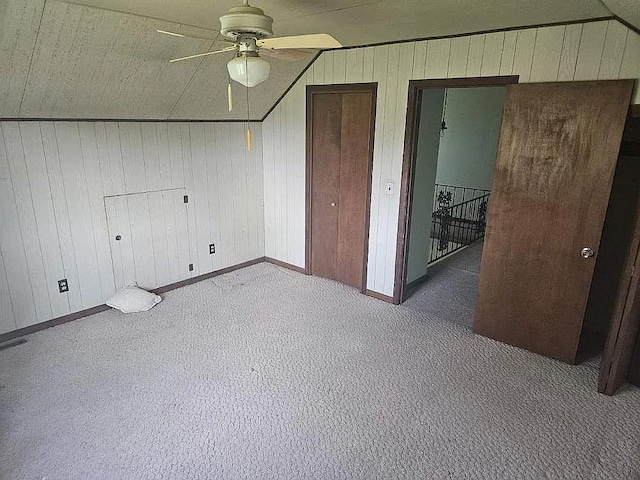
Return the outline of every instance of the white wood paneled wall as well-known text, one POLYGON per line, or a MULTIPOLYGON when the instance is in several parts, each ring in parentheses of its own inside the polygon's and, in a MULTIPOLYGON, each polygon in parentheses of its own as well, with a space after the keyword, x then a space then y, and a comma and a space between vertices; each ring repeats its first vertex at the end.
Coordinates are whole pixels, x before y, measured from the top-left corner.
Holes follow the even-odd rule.
MULTIPOLYGON (((160 283, 166 284, 264 256, 263 172, 261 147, 246 152, 245 123, 73 122, 8 122, 0 122, 0 334, 101 304, 116 291, 104 197, 184 187, 190 199, 187 205, 188 227, 177 248, 179 267, 168 270, 160 283), (59 294, 57 281, 68 278, 70 292, 59 294), (216 243, 216 255, 209 255, 209 243, 216 243), (194 271, 188 271, 188 263, 193 263, 194 271)), ((254 145, 261 146, 261 124, 252 124, 254 145)), ((172 239, 153 238, 154 242, 161 245, 172 239)), ((124 212, 131 217, 135 212, 124 212)))
MULTIPOLYGON (((337 51, 323 53, 307 71, 263 123, 265 210, 265 255, 300 267, 304 267, 305 215, 305 85, 376 82, 378 86, 367 286, 371 290, 391 296, 393 291, 400 184, 408 84, 411 79, 444 78, 507 75, 520 75, 520 82, 566 81, 627 78, 640 79, 640 36, 615 20, 537 28, 337 51), (397 185, 393 195, 385 195, 386 185, 390 180, 397 185)), ((640 94, 636 88, 634 103, 640 103, 640 94)))

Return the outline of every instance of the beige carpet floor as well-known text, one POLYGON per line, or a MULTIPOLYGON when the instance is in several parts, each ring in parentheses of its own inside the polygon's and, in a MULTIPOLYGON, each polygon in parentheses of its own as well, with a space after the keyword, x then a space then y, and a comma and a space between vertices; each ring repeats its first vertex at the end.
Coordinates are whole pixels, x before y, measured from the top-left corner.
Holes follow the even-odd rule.
POLYGON ((262 264, 167 293, 162 303, 148 313, 127 315, 110 311, 31 335, 24 344, 0 351, 0 479, 342 479, 420 478, 425 479, 632 479, 640 476, 640 389, 628 387, 611 399, 595 392, 597 371, 581 366, 573 367, 477 336, 465 328, 412 309, 390 305, 333 282, 262 264))

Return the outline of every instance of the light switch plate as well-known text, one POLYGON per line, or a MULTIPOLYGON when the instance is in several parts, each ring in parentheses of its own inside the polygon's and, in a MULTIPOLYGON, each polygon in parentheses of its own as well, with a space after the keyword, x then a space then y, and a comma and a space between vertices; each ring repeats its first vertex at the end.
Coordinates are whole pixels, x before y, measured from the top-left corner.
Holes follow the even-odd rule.
POLYGON ((391 195, 393 194, 394 186, 394 182, 392 181, 388 181, 386 187, 386 193, 387 195, 391 195))

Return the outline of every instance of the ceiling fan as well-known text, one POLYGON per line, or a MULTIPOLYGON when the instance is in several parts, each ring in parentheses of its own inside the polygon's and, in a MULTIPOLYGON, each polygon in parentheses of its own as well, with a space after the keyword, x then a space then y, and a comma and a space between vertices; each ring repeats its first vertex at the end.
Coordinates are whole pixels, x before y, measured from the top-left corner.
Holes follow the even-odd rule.
MULTIPOLYGON (((273 34, 272 27, 273 19, 265 14, 262 9, 249 5, 248 0, 244 0, 244 4, 230 9, 227 14, 220 17, 221 28, 216 42, 229 43, 226 47, 216 50, 187 56, 170 60, 171 63, 227 52, 235 52, 234 58, 228 62, 227 66, 230 78, 247 87, 254 87, 268 78, 270 70, 270 64, 263 59, 261 55, 268 56, 284 60, 295 61, 305 57, 309 53, 304 49, 318 50, 342 47, 341 43, 329 34, 315 34, 270 38, 273 34)), ((180 37, 189 36, 163 30, 156 30, 160 33, 180 37)))

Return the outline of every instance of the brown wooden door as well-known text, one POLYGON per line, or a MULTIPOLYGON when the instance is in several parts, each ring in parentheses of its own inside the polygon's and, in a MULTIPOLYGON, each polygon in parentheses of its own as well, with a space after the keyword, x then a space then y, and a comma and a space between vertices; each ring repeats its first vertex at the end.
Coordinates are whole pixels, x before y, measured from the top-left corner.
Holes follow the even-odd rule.
POLYGON ((335 280, 364 290, 365 281, 369 207, 375 92, 369 85, 364 91, 341 91, 342 86, 333 90, 329 87, 309 87, 311 124, 309 125, 310 135, 309 170, 311 176, 309 185, 310 211, 310 236, 308 240, 308 263, 311 274, 335 280))
POLYGON ((583 258, 580 251, 587 246, 597 254, 622 134, 633 85, 632 81, 591 82, 508 85, 480 274, 479 293, 474 329, 477 333, 570 363, 575 363, 596 257, 583 258))

